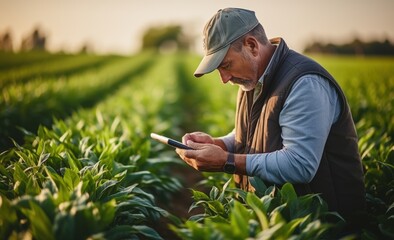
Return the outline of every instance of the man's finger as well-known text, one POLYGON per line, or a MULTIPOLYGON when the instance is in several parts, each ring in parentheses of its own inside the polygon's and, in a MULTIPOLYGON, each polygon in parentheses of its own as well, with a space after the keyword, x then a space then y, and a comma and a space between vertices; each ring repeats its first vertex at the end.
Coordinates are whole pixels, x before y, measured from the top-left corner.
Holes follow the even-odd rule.
POLYGON ((189 141, 191 139, 191 135, 189 133, 185 134, 182 138, 182 143, 186 144, 188 140, 189 141))
POLYGON ((186 144, 188 144, 186 145, 194 149, 195 150, 199 150, 203 148, 205 145, 206 147, 206 143, 200 143, 189 140, 188 140, 186 144))
POLYGON ((186 158, 193 159, 195 158, 195 150, 188 150, 184 149, 176 148, 176 150, 175 150, 178 155, 185 161, 186 161, 186 158))

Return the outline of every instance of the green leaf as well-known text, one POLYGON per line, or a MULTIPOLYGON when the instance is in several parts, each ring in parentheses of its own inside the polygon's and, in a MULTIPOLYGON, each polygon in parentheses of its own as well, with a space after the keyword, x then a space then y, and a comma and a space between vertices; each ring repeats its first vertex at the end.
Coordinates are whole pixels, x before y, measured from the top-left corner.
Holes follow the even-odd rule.
POLYGON ((73 170, 66 168, 65 171, 64 176, 63 178, 65 183, 68 187, 69 190, 73 190, 79 183, 80 181, 79 174, 73 170))
POLYGON ((218 188, 214 186, 214 188, 213 186, 210 192, 210 199, 213 200, 217 199, 217 198, 219 194, 219 190, 218 188))
POLYGON ((274 238, 281 239, 289 239, 291 235, 292 235, 294 231, 304 220, 304 218, 300 218, 298 219, 294 219, 288 223, 284 224, 281 228, 276 231, 274 235, 274 238))
POLYGON ((63 178, 58 174, 56 172, 52 167, 46 165, 45 170, 47 174, 51 180, 56 186, 57 187, 58 201, 63 202, 63 201, 67 201, 69 199, 71 192, 70 193, 65 182, 63 178))
POLYGON ((201 222, 209 215, 203 214, 198 214, 191 216, 188 220, 188 221, 201 222))
POLYGON ((75 227, 76 229, 74 216, 71 216, 69 213, 65 212, 59 212, 56 216, 54 222, 53 227, 56 238, 57 239, 66 240, 75 238, 75 227))
MULTIPOLYGON (((304 228, 303 226, 299 235, 298 235, 300 239, 328 239, 330 235, 325 236, 325 235, 328 231, 334 227, 334 225, 328 224, 322 224, 320 220, 315 220, 315 221, 308 223, 304 228)), ((354 236, 349 235, 351 236, 346 236, 340 239, 346 240, 349 239, 354 239, 354 236)), ((301 226, 304 224, 302 222, 301 226)), ((365 239, 369 239, 368 237, 365 239)))
POLYGON ((207 226, 195 222, 189 221, 188 220, 185 224, 187 228, 191 230, 192 239, 200 240, 210 239, 210 236, 212 236, 212 232, 208 224, 207 226))
POLYGON ((202 205, 207 203, 208 202, 204 200, 200 200, 202 201, 193 202, 190 207, 189 206, 188 213, 189 213, 193 210, 201 206, 202 205))
POLYGON ((231 177, 224 185, 221 193, 218 199, 219 201, 223 201, 223 200, 225 196, 225 194, 229 185, 233 178, 231 177))
POLYGON ((41 190, 39 185, 38 184, 36 179, 34 178, 29 178, 29 179, 26 184, 26 189, 25 194, 30 194, 34 195, 39 194, 40 190, 41 190))
POLYGON ((132 226, 128 225, 117 225, 111 228, 107 231, 103 233, 96 234, 92 236, 92 239, 120 239, 118 240, 125 239, 138 239, 138 236, 137 238, 136 233, 139 231, 132 226))
POLYGON ((246 207, 237 201, 234 201, 234 206, 231 213, 230 220, 231 225, 234 236, 239 239, 245 239, 249 237, 249 230, 248 232, 249 227, 248 226, 250 218, 251 220, 251 215, 246 208, 246 207))
POLYGON ((268 213, 271 207, 271 203, 273 199, 271 196, 267 195, 264 196, 260 199, 263 206, 262 208, 265 210, 262 210, 266 213, 268 213))
POLYGON ((116 187, 118 183, 118 181, 114 180, 109 180, 105 182, 102 185, 97 188, 96 192, 95 196, 96 195, 95 199, 97 200, 101 200, 102 198, 107 196, 111 194, 114 190, 116 187))
POLYGON ((241 189, 237 188, 231 188, 233 189, 228 189, 227 191, 232 193, 236 195, 236 196, 240 198, 245 202, 247 197, 248 192, 245 191, 241 189))
POLYGON ((275 235, 275 233, 285 224, 282 222, 274 225, 270 228, 266 230, 259 233, 256 239, 263 240, 265 240, 278 239, 273 236, 275 235))
POLYGON ((52 225, 46 214, 44 212, 37 204, 30 200, 29 205, 30 205, 30 209, 26 208, 21 209, 21 210, 26 216, 29 220, 30 224, 30 227, 33 237, 37 239, 46 239, 50 240, 55 239, 55 238, 51 230, 52 230, 52 225))
POLYGON ((28 180, 29 179, 25 172, 22 169, 22 167, 20 163, 15 163, 14 166, 14 173, 13 175, 14 181, 18 181, 22 183, 26 183, 28 180))
POLYGON ((125 211, 131 209, 135 209, 137 208, 142 211, 147 215, 149 215, 149 217, 156 218, 155 212, 156 213, 158 213, 164 216, 168 216, 168 212, 150 203, 145 199, 137 197, 135 197, 131 199, 126 201, 120 202, 117 206, 117 211, 125 211), (149 212, 149 210, 153 210, 153 212, 149 212))
POLYGON ((118 201, 120 201, 126 199, 132 194, 134 189, 135 189, 138 184, 137 183, 125 188, 118 188, 118 190, 114 193, 103 198, 102 201, 105 202, 114 199, 118 201))
POLYGON ((256 194, 257 195, 260 197, 263 196, 267 189, 267 187, 263 181, 260 178, 256 177, 249 177, 250 184, 255 188, 256 194))
POLYGON ((220 201, 216 200, 212 201, 207 202, 209 209, 210 209, 216 213, 216 214, 223 215, 225 214, 225 210, 223 205, 220 201))
POLYGON ((251 193, 250 192, 247 196, 247 204, 252 208, 254 212, 257 216, 259 220, 261 227, 262 230, 265 230, 269 228, 269 224, 266 211, 261 201, 255 194, 251 193))
POLYGON ((155 230, 147 226, 141 225, 137 225, 132 227, 137 230, 137 233, 142 234, 144 236, 148 239, 156 239, 158 240, 163 239, 155 230))
POLYGON ((71 170, 75 171, 79 171, 82 167, 81 161, 79 161, 79 160, 75 158, 71 152, 66 152, 66 158, 71 170))
POLYGON ((203 192, 192 189, 191 189, 193 197, 194 200, 197 201, 204 200, 208 201, 211 199, 207 196, 209 195, 207 195, 203 192))
POLYGON ((284 202, 292 201, 297 199, 297 195, 293 186, 293 185, 289 183, 285 183, 282 187, 281 189, 281 193, 283 201, 284 202))
POLYGON ((6 233, 12 229, 14 225, 15 224, 16 224, 18 219, 16 210, 15 209, 11 204, 11 203, 4 195, 3 197, 0 193, 0 237, 1 237, 5 239, 6 233))
POLYGON ((40 166, 46 162, 49 158, 50 157, 50 153, 43 153, 39 156, 39 160, 37 166, 40 166))
POLYGON ((98 207, 100 211, 100 218, 99 223, 101 227, 105 228, 107 227, 112 223, 115 216, 116 208, 116 203, 115 199, 112 199, 112 200, 98 206, 98 207))
POLYGON ((278 207, 271 213, 270 222, 270 226, 273 226, 279 224, 284 224, 286 221, 282 216, 280 212, 280 210, 285 206, 283 205, 278 207))

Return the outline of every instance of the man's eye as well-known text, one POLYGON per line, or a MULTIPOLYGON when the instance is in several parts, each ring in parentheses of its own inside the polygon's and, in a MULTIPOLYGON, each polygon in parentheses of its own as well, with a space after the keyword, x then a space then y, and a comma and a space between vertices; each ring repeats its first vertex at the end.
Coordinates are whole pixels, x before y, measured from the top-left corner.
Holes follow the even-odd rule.
POLYGON ((227 64, 223 66, 223 69, 228 70, 230 68, 230 64, 227 64))

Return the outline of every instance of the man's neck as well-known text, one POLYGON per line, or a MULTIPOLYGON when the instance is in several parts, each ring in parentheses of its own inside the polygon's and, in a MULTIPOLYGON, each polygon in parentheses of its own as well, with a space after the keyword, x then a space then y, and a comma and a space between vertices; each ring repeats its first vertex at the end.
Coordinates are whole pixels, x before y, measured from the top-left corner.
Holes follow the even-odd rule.
POLYGON ((261 58, 262 60, 260 64, 260 67, 259 76, 263 75, 268 66, 271 59, 275 51, 277 46, 270 43, 269 43, 263 47, 260 54, 261 54, 261 58))

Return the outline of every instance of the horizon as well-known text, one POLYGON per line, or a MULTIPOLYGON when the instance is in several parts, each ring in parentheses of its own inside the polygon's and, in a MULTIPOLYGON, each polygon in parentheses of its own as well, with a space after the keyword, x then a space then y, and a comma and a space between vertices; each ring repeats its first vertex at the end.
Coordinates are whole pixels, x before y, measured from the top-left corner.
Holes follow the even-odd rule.
POLYGON ((181 25, 195 41, 194 51, 202 54, 202 30, 205 24, 218 9, 228 7, 240 7, 255 11, 269 38, 278 37, 283 37, 291 48, 297 51, 302 51, 309 44, 315 41, 340 44, 357 38, 363 41, 382 41, 386 39, 393 43, 394 37, 394 17, 391 12, 394 8, 394 1, 388 0, 379 0, 373 4, 367 0, 351 0, 344 2, 339 0, 328 2, 318 2, 310 0, 271 2, 232 0, 224 3, 202 0, 195 2, 172 0, 163 1, 145 0, 143 5, 135 0, 98 1, 88 0, 81 2, 74 0, 63 2, 53 2, 49 0, 33 0, 27 3, 22 0, 9 1, 5 0, 0 0, 0 6, 3 10, 0 16, 0 34, 10 31, 13 41, 14 51, 19 49, 22 39, 31 33, 38 25, 47 36, 47 50, 52 51, 76 52, 85 44, 90 43, 95 53, 131 54, 140 50, 142 34, 148 27, 161 25, 176 24, 181 25))

